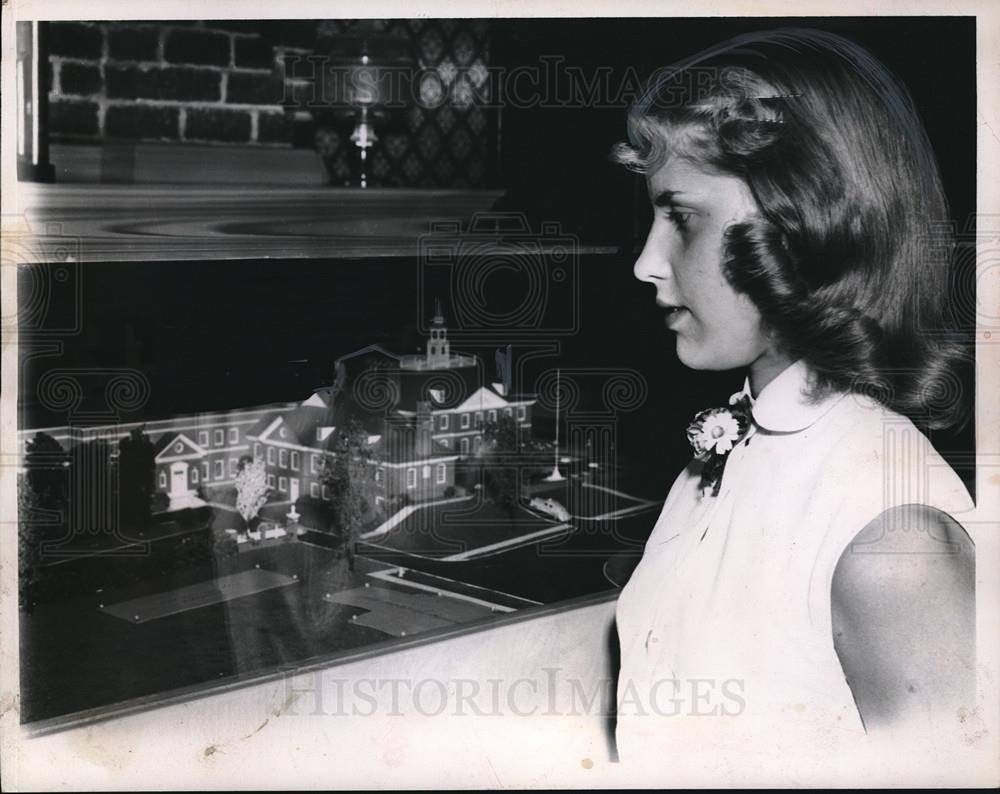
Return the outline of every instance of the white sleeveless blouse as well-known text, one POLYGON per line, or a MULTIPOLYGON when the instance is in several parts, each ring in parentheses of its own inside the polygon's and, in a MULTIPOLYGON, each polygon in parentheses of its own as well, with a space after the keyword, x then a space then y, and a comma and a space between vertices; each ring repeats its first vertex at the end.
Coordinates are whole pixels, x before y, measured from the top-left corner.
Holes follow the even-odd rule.
MULTIPOLYGON (((622 763, 659 761, 678 772, 705 773, 763 761, 763 754, 808 765, 810 758, 847 750, 866 735, 834 647, 832 631, 831 588, 835 565, 858 532, 885 510, 907 504, 923 504, 942 510, 958 520, 974 506, 962 482, 910 421, 858 395, 836 394, 813 405, 802 394, 810 373, 797 361, 765 387, 752 407, 756 427, 729 454, 718 496, 700 496, 700 462, 694 461, 674 482, 639 564, 617 602, 617 625, 621 651, 616 738, 622 763)), ((878 553, 877 542, 852 551, 878 553)))

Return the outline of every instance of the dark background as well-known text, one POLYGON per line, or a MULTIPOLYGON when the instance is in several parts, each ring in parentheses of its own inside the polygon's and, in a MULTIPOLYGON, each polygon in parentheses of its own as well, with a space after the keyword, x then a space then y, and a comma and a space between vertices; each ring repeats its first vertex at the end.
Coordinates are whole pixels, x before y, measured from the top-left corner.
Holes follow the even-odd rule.
MULTIPOLYGON (((613 69, 612 84, 617 84, 630 66, 643 77, 655 70, 740 34, 783 27, 810 27, 838 33, 867 48, 909 88, 935 150, 954 219, 962 226, 975 208, 976 149, 975 138, 976 79, 975 74, 975 21, 971 18, 953 17, 913 18, 861 18, 686 19, 522 20, 495 23, 496 59, 511 68, 520 63, 538 64, 543 56, 565 58, 565 64, 579 66, 587 76, 603 66, 613 69)), ((586 240, 617 241, 634 233, 635 203, 625 200, 634 181, 606 159, 612 145, 626 138, 624 106, 604 108, 554 108, 512 109, 504 111, 501 159, 504 181, 513 205, 523 206, 549 218, 559 218, 586 240)), ((644 191, 631 193, 641 205, 646 202, 644 191)))

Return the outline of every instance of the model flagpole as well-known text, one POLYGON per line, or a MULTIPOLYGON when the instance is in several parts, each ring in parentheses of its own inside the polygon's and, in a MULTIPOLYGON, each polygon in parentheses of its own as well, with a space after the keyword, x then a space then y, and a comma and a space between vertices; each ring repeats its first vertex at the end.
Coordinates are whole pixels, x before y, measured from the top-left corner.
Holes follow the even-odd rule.
POLYGON ((556 413, 555 436, 554 468, 551 474, 543 479, 548 482, 561 481, 566 480, 559 470, 559 423, 560 413, 559 409, 560 387, 560 371, 557 367, 557 392, 556 413))

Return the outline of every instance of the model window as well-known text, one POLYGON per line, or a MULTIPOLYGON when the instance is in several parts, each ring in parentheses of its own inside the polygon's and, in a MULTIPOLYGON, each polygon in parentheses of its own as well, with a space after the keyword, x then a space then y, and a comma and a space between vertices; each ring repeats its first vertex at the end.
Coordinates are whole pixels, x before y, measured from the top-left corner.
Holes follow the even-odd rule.
POLYGON ((224 467, 224 460, 216 460, 215 463, 215 478, 220 479, 224 478, 225 474, 224 467))
POLYGON ((220 446, 224 444, 224 431, 220 429, 214 431, 214 443, 216 446, 220 446))
POLYGON ((273 488, 275 485, 275 475, 271 474, 267 474, 267 483, 269 487, 273 488))
POLYGON ((210 481, 210 468, 208 462, 204 462, 201 464, 202 470, 202 477, 203 481, 210 481))
POLYGON ((466 413, 461 414, 461 429, 468 429, 470 425, 470 415, 466 413))
POLYGON ((440 418, 440 430, 447 430, 449 426, 449 415, 442 415, 440 418))
POLYGON ((416 472, 415 468, 407 468, 406 480, 407 478, 407 488, 414 488, 416 485, 416 472))
POLYGON ((237 458, 229 458, 229 473, 230 477, 234 477, 237 473, 238 466, 238 462, 237 458))
POLYGON ((167 485, 167 478, 166 473, 161 471, 159 475, 159 484, 161 488, 165 488, 167 485))
POLYGON ((278 480, 278 485, 279 491, 283 493, 287 492, 288 488, 288 481, 287 477, 281 476, 278 480))
POLYGON ((209 446, 209 431, 199 431, 198 436, 198 442, 200 446, 205 447, 209 446))
POLYGON ((496 410, 490 410, 489 413, 489 421, 492 422, 496 422, 497 418, 497 414, 496 410))
POLYGON ((446 482, 446 468, 445 464, 438 464, 437 469, 437 483, 441 484, 446 482))
POLYGON ((238 428, 229 428, 228 435, 230 444, 237 444, 239 440, 239 432, 238 428))
POLYGON ((518 406, 517 410, 517 414, 518 420, 522 421, 526 419, 526 410, 525 406, 518 406))
POLYGON ((287 468, 288 464, 288 450, 282 448, 279 452, 279 465, 283 468, 287 468))
POLYGON ((262 447, 259 442, 255 442, 254 447, 254 458, 259 460, 262 456, 262 447))
POLYGON ((299 469, 300 463, 300 456, 298 452, 292 450, 291 455, 291 468, 296 471, 300 470, 299 469))
POLYGON ((267 447, 267 465, 274 465, 275 461, 275 449, 272 447, 267 447))
POLYGON ((310 494, 312 498, 319 498, 319 485, 316 483, 310 483, 310 494))
POLYGON ((199 483, 199 471, 197 467, 192 467, 190 472, 191 482, 195 484, 199 483))

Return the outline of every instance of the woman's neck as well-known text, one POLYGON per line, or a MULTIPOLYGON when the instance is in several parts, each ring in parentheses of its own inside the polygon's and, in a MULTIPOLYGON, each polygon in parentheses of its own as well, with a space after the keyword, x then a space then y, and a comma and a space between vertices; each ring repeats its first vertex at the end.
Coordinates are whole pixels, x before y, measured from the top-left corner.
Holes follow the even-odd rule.
POLYGON ((748 375, 751 395, 755 400, 764 388, 789 366, 793 363, 793 359, 786 355, 768 351, 751 363, 748 375))

